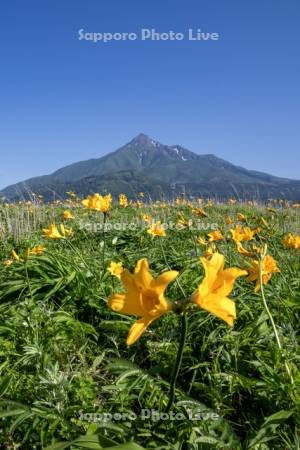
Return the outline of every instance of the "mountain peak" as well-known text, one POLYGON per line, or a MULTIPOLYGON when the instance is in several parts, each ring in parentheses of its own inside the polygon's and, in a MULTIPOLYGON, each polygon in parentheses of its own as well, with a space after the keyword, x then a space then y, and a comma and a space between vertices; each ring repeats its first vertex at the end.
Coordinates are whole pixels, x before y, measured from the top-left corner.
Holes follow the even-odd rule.
POLYGON ((130 142, 131 145, 136 145, 149 146, 156 147, 159 143, 147 135, 143 133, 140 133, 134 138, 130 142))
POLYGON ((147 134, 143 133, 139 133, 135 138, 132 139, 135 140, 139 140, 150 139, 150 138, 147 134))
POLYGON ((80 195, 86 195, 93 192, 107 190, 116 196, 121 192, 134 196, 136 192, 147 192, 151 195, 173 196, 181 193, 183 188, 186 194, 196 197, 197 195, 222 198, 232 197, 265 199, 270 198, 286 198, 300 201, 300 181, 295 181, 273 177, 269 175, 244 169, 236 166, 212 155, 201 155, 194 153, 179 145, 165 145, 153 139, 144 133, 140 133, 129 142, 115 151, 100 158, 78 162, 62 168, 50 175, 34 178, 9 187, 0 192, 4 196, 9 199, 30 198, 31 191, 51 199, 54 191, 63 197, 66 191, 74 190, 80 195))

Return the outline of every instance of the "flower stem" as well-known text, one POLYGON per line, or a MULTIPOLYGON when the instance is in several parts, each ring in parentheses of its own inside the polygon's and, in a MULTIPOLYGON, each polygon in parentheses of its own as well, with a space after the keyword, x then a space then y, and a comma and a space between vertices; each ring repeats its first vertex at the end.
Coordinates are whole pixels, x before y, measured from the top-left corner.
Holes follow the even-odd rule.
POLYGON ((103 241, 102 256, 102 273, 101 278, 104 276, 105 272, 105 254, 106 248, 105 231, 107 220, 107 213, 104 212, 103 215, 103 224, 102 237, 103 241))
POLYGON ((184 311, 181 316, 181 334, 179 346, 177 355, 175 363, 173 370, 171 382, 170 386, 169 399, 168 403, 164 412, 167 413, 170 411, 173 405, 175 397, 175 393, 176 385, 177 380, 181 366, 183 357, 183 353, 186 340, 187 330, 187 317, 184 311))
POLYGON ((33 301, 33 296, 31 288, 30 278, 29 277, 27 263, 28 259, 26 259, 24 263, 24 264, 26 279, 28 290, 30 297, 31 301, 33 301))
MULTIPOLYGON (((279 350, 282 351, 283 348, 280 339, 272 314, 268 306, 264 292, 263 283, 263 269, 262 265, 263 261, 263 258, 260 258, 259 263, 259 269, 260 289, 264 306, 266 312, 268 316, 272 326, 275 337, 279 350)), ((292 384, 293 384, 293 379, 290 368, 287 362, 285 360, 285 366, 287 374, 288 375, 290 379, 292 384)))
MULTIPOLYGON (((161 237, 160 239, 160 243, 162 252, 165 262, 165 263, 169 270, 173 270, 172 269, 169 264, 167 260, 167 259, 164 248, 161 237)), ((184 298, 186 298, 186 295, 177 277, 176 276, 175 282, 180 290, 184 298)))

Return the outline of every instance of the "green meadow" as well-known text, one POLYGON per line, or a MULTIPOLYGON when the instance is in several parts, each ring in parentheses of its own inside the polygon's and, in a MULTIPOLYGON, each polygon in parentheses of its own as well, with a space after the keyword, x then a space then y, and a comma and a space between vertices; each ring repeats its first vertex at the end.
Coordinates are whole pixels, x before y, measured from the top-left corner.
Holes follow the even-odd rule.
POLYGON ((286 202, 265 204, 198 204, 187 201, 146 203, 142 200, 121 206, 115 201, 106 213, 86 207, 77 199, 71 196, 68 201, 50 204, 36 203, 1 204, 0 212, 0 448, 29 450, 98 449, 135 450, 144 449, 179 450, 217 449, 240 450, 300 449, 300 352, 299 348, 300 306, 299 248, 285 245, 284 240, 289 233, 300 236, 300 209, 286 202), (126 342, 129 331, 138 318, 134 315, 111 308, 110 297, 127 291, 122 278, 108 270, 112 262, 133 274, 138 261, 146 257, 153 279, 166 272, 177 271, 177 277, 167 285, 164 294, 171 306, 167 313, 156 317, 152 303, 148 313, 155 318, 131 346, 126 342), (260 271, 256 280, 250 282, 247 275, 236 278, 228 297, 235 303, 236 317, 232 326, 215 313, 191 301, 205 277, 203 259, 210 262, 216 253, 224 256, 225 269, 234 268, 249 271, 256 260, 260 271), (239 252, 230 230, 238 227, 254 229, 253 239, 241 242, 246 253, 239 252), (264 279, 262 260, 267 254, 273 257, 278 269, 264 279), (163 236, 148 233, 158 221, 165 225, 163 236), (61 237, 47 237, 44 230, 55 224, 61 237), (212 231, 221 232, 222 238, 214 241, 212 231))

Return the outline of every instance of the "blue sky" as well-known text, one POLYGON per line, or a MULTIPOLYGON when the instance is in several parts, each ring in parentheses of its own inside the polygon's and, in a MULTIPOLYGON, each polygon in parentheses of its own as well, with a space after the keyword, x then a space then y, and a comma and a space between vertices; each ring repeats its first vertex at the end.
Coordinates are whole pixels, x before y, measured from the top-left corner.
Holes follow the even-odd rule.
POLYGON ((141 132, 167 144, 179 144, 199 153, 213 153, 236 164, 282 176, 300 179, 299 167, 300 141, 300 37, 299 30, 300 4, 299 0, 59 0, 2 0, 0 8, 1 25, 0 30, 0 148, 1 154, 0 187, 34 176, 49 173, 72 162, 100 156, 119 147, 141 132), (107 44, 78 41, 78 32, 81 28, 94 32, 138 32, 142 28, 155 28, 160 32, 172 30, 186 33, 188 28, 199 28, 203 31, 220 33, 220 41, 203 42, 181 41, 176 42, 138 41, 111 42, 107 44))

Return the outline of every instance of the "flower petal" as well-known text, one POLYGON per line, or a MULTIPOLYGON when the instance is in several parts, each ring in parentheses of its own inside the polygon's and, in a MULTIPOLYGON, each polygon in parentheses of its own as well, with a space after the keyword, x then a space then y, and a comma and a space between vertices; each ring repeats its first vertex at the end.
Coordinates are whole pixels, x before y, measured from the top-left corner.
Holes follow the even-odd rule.
POLYGON ((204 258, 200 258, 205 270, 205 274, 209 285, 213 282, 219 271, 223 270, 224 264, 224 256, 216 252, 212 255, 211 259, 204 258))
POLYGON ((236 268, 231 268, 224 271, 223 271, 220 277, 220 280, 218 280, 219 287, 218 287, 213 291, 217 294, 223 297, 227 297, 231 292, 233 288, 236 278, 247 275, 247 271, 236 268))
POLYGON ((217 279, 218 273, 222 271, 224 266, 224 256, 216 252, 212 255, 211 259, 203 258, 205 257, 200 258, 205 270, 205 276, 203 280, 198 289, 200 295, 203 297, 207 296, 212 290, 215 282, 217 279))
POLYGON ((108 306, 114 311, 120 313, 132 315, 136 315, 141 316, 144 311, 141 306, 140 297, 138 292, 136 296, 131 292, 124 294, 114 294, 109 297, 108 302, 108 306))
POLYGON ((168 285, 178 276, 179 272, 177 271, 167 271, 158 276, 157 278, 152 280, 150 285, 158 294, 159 295, 163 294, 168 285))
POLYGON ((225 321, 228 325, 233 326, 234 321, 236 318, 236 312, 235 303, 231 299, 227 297, 223 297, 223 298, 216 294, 211 294, 206 297, 204 301, 197 291, 193 296, 193 301, 199 305, 202 308, 218 317, 219 318, 225 321))
POLYGON ((134 277, 136 284, 139 289, 145 289, 149 288, 150 284, 153 279, 152 275, 149 271, 149 267, 148 262, 146 258, 141 258, 137 263, 135 270, 134 277))
POLYGON ((146 329, 154 319, 155 318, 143 317, 134 323, 129 331, 127 339, 127 345, 131 345, 135 343, 141 336, 146 329))
POLYGON ((137 289, 134 279, 134 276, 126 269, 124 269, 120 275, 120 278, 122 282, 127 290, 128 291, 132 289, 137 289))

